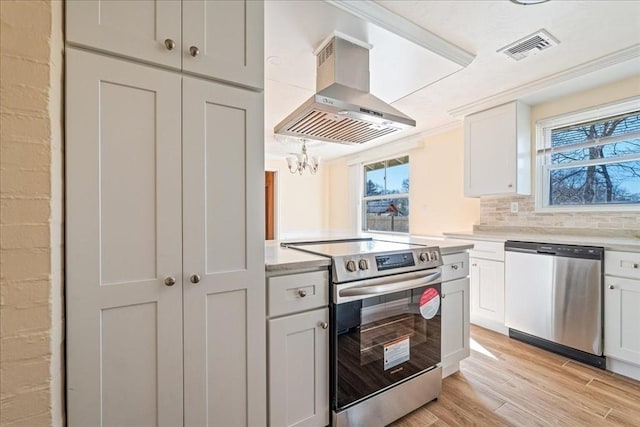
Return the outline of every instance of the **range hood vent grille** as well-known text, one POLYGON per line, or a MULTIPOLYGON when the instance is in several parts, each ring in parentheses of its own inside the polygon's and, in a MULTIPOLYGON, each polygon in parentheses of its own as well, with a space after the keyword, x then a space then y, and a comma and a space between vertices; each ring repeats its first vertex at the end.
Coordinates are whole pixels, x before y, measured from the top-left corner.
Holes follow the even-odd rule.
POLYGON ((317 67, 319 67, 328 59, 332 56, 334 52, 334 48, 335 40, 331 40, 322 50, 317 56, 317 67))
POLYGON ((530 55, 534 55, 542 51, 559 44, 559 41, 545 30, 540 30, 516 42, 502 48, 497 51, 499 53, 503 53, 509 57, 517 61, 525 58, 530 55))
POLYGON ((416 126, 416 122, 389 104, 369 93, 369 48, 337 36, 333 34, 322 46, 317 54, 316 93, 274 127, 274 133, 299 138, 347 144, 360 144, 416 126))
POLYGON ((304 116, 286 128, 286 134, 294 136, 307 137, 313 137, 320 140, 358 144, 399 131, 400 129, 391 127, 381 126, 377 126, 371 123, 314 109, 304 116))

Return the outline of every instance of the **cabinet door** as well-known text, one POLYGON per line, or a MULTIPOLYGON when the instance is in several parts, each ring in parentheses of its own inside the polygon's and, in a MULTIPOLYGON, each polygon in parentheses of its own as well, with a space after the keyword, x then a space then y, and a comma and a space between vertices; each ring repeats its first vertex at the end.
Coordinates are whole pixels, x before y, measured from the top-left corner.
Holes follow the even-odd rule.
POLYGON ((328 322, 328 309, 324 308, 300 314, 288 316, 268 321, 269 333, 269 426, 274 427, 294 426, 299 427, 323 427, 329 424, 329 374, 328 329, 323 329, 321 325, 328 322))
POLYGON ((181 0, 68 0, 66 4, 66 40, 71 43, 89 47, 133 58, 177 68, 181 67, 181 0), (175 47, 169 50, 168 46, 170 39, 175 43, 175 47))
POLYGON ((184 292, 185 426, 255 426, 264 424, 266 417, 266 360, 264 246, 264 174, 263 101, 262 94, 189 77, 183 77, 183 198, 184 292))
POLYGON ((446 366, 454 364, 470 355, 469 329, 470 313, 470 296, 469 298, 470 284, 468 278, 465 278, 442 283, 442 364, 446 366))
POLYGON ((606 276, 605 277, 605 355, 636 364, 640 365, 640 281, 606 276))
POLYGON ((500 107, 478 113, 465 118, 465 183, 464 192, 466 196, 475 196, 496 194, 515 193, 516 189, 516 149, 517 145, 516 134, 516 104, 512 103, 500 107))
POLYGON ((263 69, 264 53, 264 6, 262 0, 207 0, 205 1, 184 1, 183 6, 183 69, 190 72, 259 89, 264 87, 263 69), (198 53, 194 54, 196 48, 198 53))
POLYGON ((475 258, 470 258, 471 268, 470 278, 471 284, 471 313, 472 319, 477 316, 502 324, 504 324, 504 263, 502 262, 475 258))
POLYGON ((68 424, 74 426, 105 425, 147 425, 174 426, 182 424, 182 289, 180 121, 180 77, 172 73, 67 48, 66 157, 66 285, 67 380, 68 424), (173 286, 164 285, 167 277, 175 277, 173 286))

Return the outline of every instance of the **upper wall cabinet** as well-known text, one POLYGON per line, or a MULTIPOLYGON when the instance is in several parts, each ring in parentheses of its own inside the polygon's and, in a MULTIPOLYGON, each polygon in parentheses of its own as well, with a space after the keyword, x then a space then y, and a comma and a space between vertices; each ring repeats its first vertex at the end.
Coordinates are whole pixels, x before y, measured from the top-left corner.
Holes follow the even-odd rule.
POLYGON ((464 195, 470 197, 476 197, 488 195, 498 195, 517 194, 528 195, 531 191, 531 170, 530 113, 529 106, 518 101, 470 115, 465 118, 465 162, 464 195))
POLYGON ((264 44, 263 29, 264 23, 262 2, 253 0, 228 0, 190 1, 183 1, 183 70, 190 72, 256 88, 263 88, 264 84, 263 79, 264 44))
POLYGON ((219 0, 197 1, 161 0, 69 0, 67 4, 67 42, 108 52, 193 73, 199 75, 258 89, 263 89, 263 2, 251 0, 219 0))

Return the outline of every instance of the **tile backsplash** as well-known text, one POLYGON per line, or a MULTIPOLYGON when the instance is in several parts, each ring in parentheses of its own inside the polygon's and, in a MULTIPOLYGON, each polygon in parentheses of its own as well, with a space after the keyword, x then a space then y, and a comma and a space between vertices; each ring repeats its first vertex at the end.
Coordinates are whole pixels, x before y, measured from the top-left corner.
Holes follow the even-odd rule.
POLYGON ((596 231, 600 234, 633 238, 640 236, 640 211, 606 212, 535 212, 535 196, 514 196, 512 197, 482 197, 480 203, 480 221, 473 229, 480 230, 487 230, 506 227, 510 228, 519 227, 531 229, 546 229, 566 231, 573 230, 582 230, 581 234, 590 231, 596 231), (512 213, 511 209, 512 202, 518 202, 518 213, 512 213))

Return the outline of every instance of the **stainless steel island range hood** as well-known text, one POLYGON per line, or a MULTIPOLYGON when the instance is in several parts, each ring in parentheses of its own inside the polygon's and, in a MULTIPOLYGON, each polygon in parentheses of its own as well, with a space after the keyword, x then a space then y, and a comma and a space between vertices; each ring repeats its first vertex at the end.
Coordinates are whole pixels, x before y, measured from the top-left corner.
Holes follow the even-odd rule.
POLYGON ((316 79, 317 93, 274 127, 274 133, 295 137, 348 144, 360 144, 416 126, 416 121, 369 93, 369 49, 334 35, 321 49, 317 55, 317 74, 316 79))

